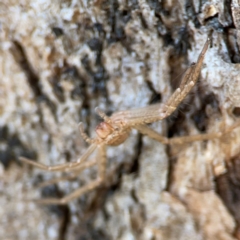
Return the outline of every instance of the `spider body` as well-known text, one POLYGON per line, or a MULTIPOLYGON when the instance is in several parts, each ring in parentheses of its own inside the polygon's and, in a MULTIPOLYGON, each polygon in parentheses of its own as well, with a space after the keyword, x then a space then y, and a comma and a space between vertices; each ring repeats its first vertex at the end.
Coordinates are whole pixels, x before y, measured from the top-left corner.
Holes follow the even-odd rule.
POLYGON ((117 146, 124 142, 128 137, 131 129, 136 129, 141 133, 150 137, 163 144, 181 144, 181 143, 218 138, 227 132, 232 131, 234 128, 239 126, 239 124, 230 128, 226 131, 217 133, 213 133, 191 136, 177 137, 170 139, 161 135, 146 125, 147 124, 162 120, 172 114, 174 111, 191 90, 198 80, 205 54, 209 45, 210 40, 208 38, 198 58, 197 62, 192 64, 186 71, 181 80, 180 86, 175 90, 170 98, 163 104, 156 104, 145 107, 116 112, 109 117, 96 107, 96 111, 104 121, 97 126, 95 130, 97 136, 91 140, 84 132, 82 122, 79 126, 82 137, 90 145, 86 151, 77 161, 68 163, 51 166, 48 166, 23 157, 20 158, 21 161, 47 171, 53 171, 72 172, 71 176, 51 180, 47 182, 47 185, 55 183, 62 180, 66 180, 70 178, 77 177, 81 171, 94 165, 98 165, 98 175, 97 179, 84 186, 76 190, 72 193, 60 199, 50 198, 35 200, 34 201, 41 204, 65 204, 87 192, 96 188, 104 182, 106 169, 106 146, 117 146), (89 156, 96 150, 97 150, 98 157, 92 160, 88 160, 89 156))

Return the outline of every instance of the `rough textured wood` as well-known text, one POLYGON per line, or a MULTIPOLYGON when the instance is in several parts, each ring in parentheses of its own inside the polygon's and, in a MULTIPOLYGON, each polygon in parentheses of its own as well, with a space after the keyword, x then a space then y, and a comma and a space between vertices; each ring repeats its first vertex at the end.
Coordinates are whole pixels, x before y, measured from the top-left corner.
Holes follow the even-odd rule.
POLYGON ((170 240, 181 239, 239 239, 239 216, 234 211, 240 198, 238 181, 239 169, 231 166, 239 166, 240 128, 218 140, 193 143, 179 146, 166 147, 134 131, 126 142, 118 147, 108 149, 108 179, 103 187, 86 195, 64 207, 51 206, 47 207, 37 206, 23 199, 65 195, 95 177, 95 169, 84 171, 76 181, 63 182, 40 190, 36 186, 54 175, 21 165, 17 159, 20 155, 35 159, 40 162, 55 164, 74 160, 86 150, 86 145, 79 135, 77 125, 82 120, 86 130, 90 135, 94 134, 94 128, 100 120, 93 111, 97 105, 108 114, 118 110, 148 105, 149 103, 166 100, 179 83, 180 76, 191 63, 195 61, 209 33, 212 39, 212 46, 207 52, 199 83, 174 115, 167 120, 152 126, 164 135, 177 136, 209 132, 217 132, 239 120, 240 110, 239 6, 237 1, 221 3, 217 1, 91 1, 20 1, 2 1, 0 4, 0 159, 2 163, 0 177, 0 220, 0 239, 125 239, 166 239, 170 240))

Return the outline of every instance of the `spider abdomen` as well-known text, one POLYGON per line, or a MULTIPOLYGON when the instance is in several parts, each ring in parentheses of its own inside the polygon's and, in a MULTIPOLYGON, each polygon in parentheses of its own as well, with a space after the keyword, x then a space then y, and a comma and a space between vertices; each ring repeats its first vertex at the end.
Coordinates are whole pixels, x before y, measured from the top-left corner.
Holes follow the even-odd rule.
POLYGON ((108 136, 110 137, 106 139, 107 141, 107 145, 113 146, 117 146, 121 144, 128 138, 130 131, 129 129, 126 130, 118 132, 115 132, 111 135, 108 136))

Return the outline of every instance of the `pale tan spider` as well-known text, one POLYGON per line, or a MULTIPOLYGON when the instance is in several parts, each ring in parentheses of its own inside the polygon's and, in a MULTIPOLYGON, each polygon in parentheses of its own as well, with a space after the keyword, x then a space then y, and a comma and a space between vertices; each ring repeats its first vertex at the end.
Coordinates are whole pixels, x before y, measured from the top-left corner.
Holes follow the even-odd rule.
MULTIPOLYGON (((223 133, 214 133, 191 136, 177 137, 169 139, 160 135, 146 125, 163 119, 171 115, 181 102, 191 90, 196 83, 198 79, 205 54, 209 45, 210 40, 208 38, 198 58, 197 63, 193 63, 186 71, 182 78, 180 85, 165 104, 156 104, 140 108, 116 112, 110 118, 97 108, 96 111, 104 121, 99 124, 96 128, 97 137, 90 139, 83 131, 83 127, 82 123, 79 124, 80 132, 85 141, 90 144, 90 145, 84 155, 74 162, 50 166, 39 163, 20 156, 20 160, 26 163, 47 171, 57 171, 68 172, 72 171, 75 177, 83 170, 97 164, 99 174, 97 179, 90 183, 76 190, 72 193, 60 199, 50 198, 35 200, 35 202, 43 204, 65 204, 87 192, 96 188, 104 182, 106 167, 106 146, 117 146, 124 142, 127 138, 132 128, 136 129, 141 133, 146 135, 164 144, 178 144, 188 142, 211 139, 220 137, 223 133), (96 159, 87 161, 88 157, 97 149, 99 152, 99 159, 96 159)), ((236 127, 234 126, 224 132, 224 133, 232 131, 231 130, 236 127)), ((60 179, 54 179, 47 184, 56 182, 60 179)), ((62 177, 60 180, 68 179, 70 177, 62 177)))

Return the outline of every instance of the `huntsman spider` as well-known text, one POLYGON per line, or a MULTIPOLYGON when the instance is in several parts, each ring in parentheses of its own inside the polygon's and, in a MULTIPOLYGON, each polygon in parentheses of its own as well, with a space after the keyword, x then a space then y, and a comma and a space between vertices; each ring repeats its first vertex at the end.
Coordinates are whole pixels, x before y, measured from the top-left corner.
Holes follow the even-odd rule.
MULTIPOLYGON (((165 104, 156 104, 140 108, 116 112, 109 117, 96 107, 96 111, 103 120, 96 128, 96 137, 92 139, 87 136, 84 132, 82 123, 79 124, 80 133, 84 140, 90 145, 86 151, 78 160, 74 162, 50 166, 45 165, 31 160, 24 157, 20 157, 21 161, 47 171, 54 172, 52 171, 72 172, 75 177, 82 171, 87 168, 97 165, 98 167, 98 175, 97 179, 82 187, 81 187, 68 195, 60 199, 54 198, 46 198, 33 201, 42 204, 65 204, 74 199, 100 186, 104 182, 106 169, 106 146, 117 146, 124 142, 129 136, 131 129, 137 129, 140 133, 148 136, 164 144, 178 144, 195 141, 212 139, 221 137, 223 133, 216 133, 202 134, 191 136, 176 137, 170 139, 161 135, 146 125, 166 118, 173 113, 178 106, 185 98, 197 82, 201 69, 205 54, 208 48, 210 40, 208 38, 198 58, 197 62, 192 64, 186 71, 182 77, 180 85, 171 96, 165 104), (87 160, 89 157, 97 148, 99 159, 87 160)), ((54 178, 52 183, 57 182, 54 178)), ((231 127, 228 132, 232 130, 231 127)))

